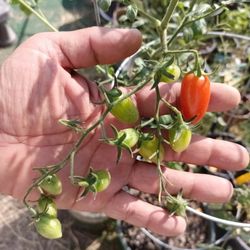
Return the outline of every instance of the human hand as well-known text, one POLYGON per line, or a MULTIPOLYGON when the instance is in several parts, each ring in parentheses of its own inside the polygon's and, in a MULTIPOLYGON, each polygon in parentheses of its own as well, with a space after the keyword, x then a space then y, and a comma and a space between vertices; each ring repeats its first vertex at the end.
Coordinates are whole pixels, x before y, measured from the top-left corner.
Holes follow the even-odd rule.
MULTIPOLYGON (((77 136, 66 128, 58 124, 58 119, 77 118, 83 121, 85 128, 97 120, 103 110, 102 105, 95 105, 94 101, 99 99, 99 94, 95 84, 88 81, 71 69, 91 67, 97 64, 110 64, 121 60, 135 52, 140 47, 141 37, 138 31, 130 30, 99 28, 89 28, 72 32, 46 33, 36 35, 25 42, 3 63, 0 73, 0 155, 1 159, 0 180, 0 191, 21 199, 37 174, 32 168, 50 165, 59 162, 69 152, 77 136)), ((59 174, 63 184, 63 192, 56 201, 59 208, 103 212, 111 217, 124 220, 135 225, 148 228, 157 233, 171 236, 181 233, 185 230, 186 222, 182 217, 174 216, 170 217, 166 210, 140 200, 121 190, 126 185, 150 193, 158 193, 158 176, 155 166, 142 162, 138 162, 125 152, 118 166, 116 164, 116 148, 98 141, 101 135, 101 129, 97 129, 86 138, 77 156, 75 166, 75 174, 84 176, 87 172, 90 165, 95 169, 109 169, 112 177, 112 181, 108 189, 97 195, 95 200, 90 194, 85 199, 75 202, 80 190, 70 184, 69 177, 69 170, 66 166, 59 174)), ((233 170, 243 169, 247 164, 249 160, 247 151, 241 146, 228 142, 206 138, 197 135, 193 137, 192 142, 188 149, 179 155, 166 146, 165 161, 181 161, 194 164, 209 165, 224 169, 233 170)), ((165 168, 165 174, 172 184, 167 187, 170 193, 176 193, 182 188, 185 197, 207 202, 224 202, 230 199, 233 190, 230 182, 219 177, 182 172, 165 168)), ((235 89, 225 85, 212 84, 212 93, 209 111, 224 111, 235 107, 240 101, 239 93, 235 89)), ((153 91, 147 87, 135 95, 135 99, 142 117, 152 116, 155 98, 153 91)), ((176 83, 160 86, 162 94, 171 103, 178 102, 180 84, 176 83)), ((107 128, 111 123, 119 128, 123 127, 110 115, 106 120, 107 128)))

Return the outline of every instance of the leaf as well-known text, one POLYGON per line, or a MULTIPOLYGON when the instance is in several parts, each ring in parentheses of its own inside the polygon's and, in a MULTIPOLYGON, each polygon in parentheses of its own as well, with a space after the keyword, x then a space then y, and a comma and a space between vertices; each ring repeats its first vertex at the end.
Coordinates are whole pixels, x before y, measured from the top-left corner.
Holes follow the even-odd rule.
POLYGON ((165 68, 173 64, 174 63, 174 59, 175 59, 173 55, 167 62, 163 64, 161 68, 165 68))
POLYGON ((127 11, 126 14, 128 18, 131 22, 133 22, 137 16, 138 11, 137 6, 133 4, 134 5, 130 5, 127 7, 127 11))
POLYGON ((163 115, 159 117, 159 123, 163 125, 166 125, 173 124, 174 121, 171 115, 163 115))
POLYGON ((136 66, 145 67, 146 66, 144 61, 141 57, 137 57, 134 61, 134 62, 136 66))
POLYGON ((220 14, 226 10, 228 10, 228 8, 219 6, 209 15, 211 17, 216 16, 220 14))
POLYGON ((191 42, 189 41, 193 40, 194 33, 191 27, 185 27, 183 30, 183 35, 185 42, 191 42))
POLYGON ((106 94, 108 97, 108 99, 112 102, 114 102, 116 100, 122 95, 122 91, 119 89, 115 87, 116 88, 113 88, 109 91, 106 92, 106 94))
POLYGON ((112 1, 113 0, 98 0, 98 4, 101 9, 106 12, 108 11, 111 5, 112 1))

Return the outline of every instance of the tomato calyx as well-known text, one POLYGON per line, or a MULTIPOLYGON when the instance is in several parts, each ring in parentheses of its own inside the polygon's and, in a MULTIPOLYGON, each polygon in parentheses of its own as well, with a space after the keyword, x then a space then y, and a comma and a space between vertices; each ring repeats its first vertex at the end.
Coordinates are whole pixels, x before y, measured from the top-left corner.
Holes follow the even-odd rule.
POLYGON ((37 207, 36 211, 37 211, 39 215, 38 216, 42 214, 47 214, 53 217, 57 217, 57 208, 55 203, 51 197, 46 196, 42 194, 38 201, 37 207))
POLYGON ((119 131, 117 129, 114 125, 111 125, 114 135, 114 138, 106 138, 102 140, 105 142, 111 145, 116 146, 117 150, 117 158, 116 163, 118 164, 121 158, 122 154, 122 149, 123 149, 127 150, 130 154, 133 159, 133 153, 132 149, 137 143, 139 139, 139 133, 136 129, 132 128, 129 128, 123 129, 119 131))
POLYGON ((105 92, 107 96, 109 101, 111 102, 109 103, 112 103, 121 97, 123 93, 122 92, 121 90, 115 87, 113 88, 109 91, 107 91, 105 92))
POLYGON ((157 86, 159 82, 171 83, 176 82, 179 78, 181 74, 181 71, 179 67, 174 61, 175 61, 174 57, 173 57, 168 60, 168 61, 161 64, 157 67, 156 72, 154 76, 154 83, 152 87, 152 89, 156 87, 157 86))
POLYGON ((60 119, 58 122, 64 126, 69 128, 76 132, 76 133, 80 133, 83 132, 82 123, 83 122, 77 119, 70 119, 72 120, 64 119, 60 119))
POLYGON ((155 118, 145 119, 142 120, 140 125, 138 126, 141 128, 147 127, 152 129, 156 129, 159 125, 161 129, 170 129, 173 125, 175 121, 174 120, 173 116, 169 114, 167 114, 159 117, 158 121, 157 122, 155 118))
POLYGON ((80 193, 79 198, 80 200, 83 196, 84 197, 90 192, 94 193, 95 194, 99 192, 101 192, 107 189, 111 181, 111 176, 109 171, 107 170, 102 169, 100 170, 94 170, 94 169, 90 167, 88 175, 86 177, 78 176, 74 176, 73 178, 74 184, 79 186, 82 187, 83 187, 83 191, 80 193))
POLYGON ((188 204, 187 200, 183 199, 182 196, 182 192, 179 192, 176 197, 175 197, 171 195, 167 195, 164 202, 165 204, 164 208, 165 207, 171 214, 170 214, 171 216, 174 215, 185 217, 186 217, 186 209, 188 205, 188 204))

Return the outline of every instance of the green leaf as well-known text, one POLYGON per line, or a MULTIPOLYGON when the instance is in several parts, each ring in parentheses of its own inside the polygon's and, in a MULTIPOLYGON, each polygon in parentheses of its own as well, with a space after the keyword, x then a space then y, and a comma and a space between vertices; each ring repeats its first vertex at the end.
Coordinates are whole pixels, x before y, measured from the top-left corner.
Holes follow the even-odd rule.
POLYGON ((106 92, 107 95, 109 100, 112 102, 113 102, 119 98, 122 94, 122 91, 117 88, 115 88, 111 89, 112 90, 106 92))
POLYGON ((199 20, 198 20, 192 23, 192 27, 191 25, 193 32, 194 36, 197 37, 202 35, 206 33, 207 31, 207 23, 205 19, 201 19, 199 20))
POLYGON ((185 42, 191 42, 189 41, 193 40, 194 33, 191 27, 185 27, 183 30, 183 35, 185 42))
POLYGON ((163 125, 168 125, 173 124, 174 120, 173 122, 173 119, 171 115, 163 115, 159 117, 159 123, 163 125))
POLYGON ((98 0, 98 4, 101 9, 106 12, 107 11, 108 11, 111 5, 112 1, 113 0, 98 0))
POLYGON ((17 0, 10 0, 10 4, 15 5, 19 4, 19 1, 17 0))
POLYGON ((137 16, 138 11, 137 6, 133 4, 134 5, 130 5, 127 7, 127 11, 126 14, 128 18, 131 22, 133 22, 137 16))

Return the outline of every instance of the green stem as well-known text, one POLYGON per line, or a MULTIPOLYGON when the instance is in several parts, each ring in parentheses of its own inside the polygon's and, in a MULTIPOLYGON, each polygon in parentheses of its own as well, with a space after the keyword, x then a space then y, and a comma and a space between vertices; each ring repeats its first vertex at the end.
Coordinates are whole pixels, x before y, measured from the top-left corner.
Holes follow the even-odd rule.
MULTIPOLYGON (((214 13, 216 11, 225 7, 226 6, 222 5, 215 10, 213 10, 203 15, 199 16, 198 17, 193 19, 189 21, 187 21, 189 17, 187 13, 184 18, 182 20, 180 24, 172 36, 169 40, 167 44, 170 45, 176 37, 181 31, 184 27, 190 24, 199 20, 207 17, 214 13)), ((190 4, 190 8, 188 12, 189 13, 191 12, 196 2, 196 0, 194 0, 193 3, 194 4, 190 4)))
POLYGON ((159 20, 156 18, 152 16, 146 12, 139 6, 138 7, 137 1, 133 0, 131 0, 131 4, 134 4, 137 8, 139 14, 147 19, 152 23, 154 27, 159 27, 161 23, 160 20, 159 20))
POLYGON ((194 54, 195 60, 195 69, 193 69, 197 72, 197 76, 200 77, 202 74, 201 65, 200 67, 199 59, 199 55, 197 50, 191 49, 187 49, 185 50, 168 50, 165 54, 165 55, 170 54, 177 54, 190 53, 194 54))
POLYGON ((187 14, 185 16, 182 20, 180 24, 170 39, 167 44, 168 44, 168 46, 170 45, 175 38, 180 32, 186 24, 186 22, 188 19, 188 13, 190 13, 193 9, 194 5, 196 4, 197 0, 192 0, 191 4, 190 2, 190 7, 187 14))
POLYGON ((161 22, 161 28, 162 30, 167 29, 170 19, 171 18, 174 11, 179 1, 180 0, 171 0, 168 7, 166 12, 161 22))
POLYGON ((209 16, 220 9, 223 9, 225 6, 224 5, 219 7, 215 10, 213 10, 203 15, 199 16, 196 18, 185 23, 187 24, 184 25, 188 25, 194 22, 207 17, 209 16))
POLYGON ((27 9, 33 14, 37 17, 46 25, 53 31, 58 32, 58 30, 44 17, 35 10, 28 4, 23 0, 16 0, 20 3, 19 4, 23 6, 27 9))
POLYGON ((176 114, 178 122, 182 123, 183 125, 184 121, 182 115, 182 114, 177 108, 173 106, 163 98, 161 98, 161 101, 165 104, 166 104, 167 107, 176 114))
POLYGON ((153 25, 155 27, 159 27, 161 24, 160 20, 156 18, 155 18, 144 11, 142 9, 138 8, 138 13, 142 16, 149 20, 153 25))
POLYGON ((192 3, 191 1, 188 13, 190 13, 193 9, 194 5, 196 4, 197 0, 192 0, 192 3))
POLYGON ((161 25, 159 31, 158 31, 160 35, 162 47, 162 50, 165 51, 167 50, 167 31, 169 22, 177 5, 179 1, 180 0, 171 0, 169 4, 166 12, 161 22, 161 25))

